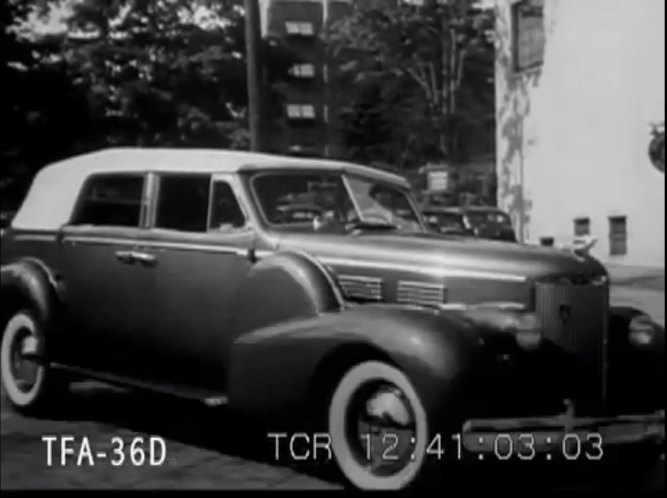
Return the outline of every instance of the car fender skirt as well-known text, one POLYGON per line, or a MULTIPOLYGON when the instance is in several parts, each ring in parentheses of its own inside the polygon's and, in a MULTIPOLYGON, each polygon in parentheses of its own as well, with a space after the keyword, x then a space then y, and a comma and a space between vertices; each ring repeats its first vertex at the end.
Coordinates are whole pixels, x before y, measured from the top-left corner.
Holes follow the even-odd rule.
POLYGON ((253 267, 241 286, 235 299, 233 326, 236 334, 241 334, 280 322, 297 318, 310 318, 325 312, 336 312, 343 308, 343 300, 341 292, 325 267, 314 258, 306 254, 285 252, 274 255, 262 260, 253 267))
MULTIPOLYGON (((44 335, 51 337, 60 322, 60 301, 53 276, 45 265, 37 260, 27 259, 22 261, 3 266, 0 272, 0 290, 2 297, 0 304, 2 322, 0 326, 0 330, 4 330, 5 323, 13 314, 23 307, 27 307, 34 311, 39 322, 40 328, 44 335)), ((47 345, 46 337, 42 337, 38 342, 37 355, 43 357, 48 356, 47 345)))
POLYGON ((325 401, 344 373, 356 363, 370 359, 388 362, 398 367, 410 378, 429 413, 441 413, 446 406, 452 415, 460 397, 465 395, 465 379, 471 367, 479 366, 479 344, 467 330, 463 330, 458 323, 424 310, 395 308, 388 306, 367 305, 279 323, 252 331, 237 338, 232 346, 228 390, 230 406, 260 418, 289 417, 314 408, 314 404, 325 401))

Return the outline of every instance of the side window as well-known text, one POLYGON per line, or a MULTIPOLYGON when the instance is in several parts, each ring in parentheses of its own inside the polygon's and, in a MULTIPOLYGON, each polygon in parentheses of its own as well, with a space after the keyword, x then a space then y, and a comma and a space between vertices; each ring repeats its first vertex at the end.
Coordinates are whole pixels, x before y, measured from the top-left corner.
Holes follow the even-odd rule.
POLYGON ((211 215, 210 220, 209 229, 214 230, 229 230, 243 227, 245 224, 245 217, 236 197, 232 189, 229 184, 223 181, 217 181, 213 183, 212 196, 211 215))
POLYGON ((95 176, 86 184, 78 207, 71 222, 72 225, 84 225, 134 227, 139 227, 141 222, 143 193, 144 187, 144 175, 129 175, 115 174, 95 176))
POLYGON ((159 228, 191 232, 206 232, 207 226, 211 176, 207 175, 166 175, 159 178, 158 194, 154 227, 159 228))

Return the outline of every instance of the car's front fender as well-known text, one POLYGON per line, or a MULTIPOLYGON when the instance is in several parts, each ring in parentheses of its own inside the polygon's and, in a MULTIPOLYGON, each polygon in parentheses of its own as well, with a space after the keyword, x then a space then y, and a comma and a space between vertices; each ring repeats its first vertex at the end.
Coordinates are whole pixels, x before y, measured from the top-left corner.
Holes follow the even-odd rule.
POLYGON ((665 378, 665 335, 664 326, 654 322, 655 333, 652 341, 644 343, 634 343, 630 339, 630 324, 634 317, 645 315, 640 309, 618 306, 610 308, 608 351, 608 371, 607 388, 610 408, 625 411, 632 410, 639 412, 665 408, 664 394, 665 378))
POLYGON ((406 308, 377 305, 367 305, 324 314, 306 319, 297 319, 266 327, 240 336, 232 346, 228 393, 231 407, 264 418, 298 413, 313 402, 312 393, 326 396, 351 362, 357 362, 366 359, 382 359, 398 366, 411 380, 429 413, 441 413, 444 407, 461 406, 457 399, 465 391, 466 375, 473 366, 480 367, 481 339, 458 314, 438 312, 415 308, 406 308))

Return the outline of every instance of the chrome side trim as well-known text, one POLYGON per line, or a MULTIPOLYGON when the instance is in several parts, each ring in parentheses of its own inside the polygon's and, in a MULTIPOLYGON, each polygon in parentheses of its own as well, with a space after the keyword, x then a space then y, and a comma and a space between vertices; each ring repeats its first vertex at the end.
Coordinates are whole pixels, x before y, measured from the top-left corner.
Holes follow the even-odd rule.
POLYGON ((56 234, 16 234, 13 236, 13 240, 17 241, 40 242, 54 242, 58 239, 56 234))
POLYGON ((458 310, 460 311, 482 309, 496 309, 510 311, 527 311, 527 306, 521 303, 515 302, 502 302, 497 302, 467 303, 447 303, 441 304, 438 308, 442 310, 458 310))
POLYGON ((172 242, 154 241, 150 241, 138 239, 126 239, 95 237, 74 237, 66 236, 64 242, 70 242, 87 244, 130 245, 160 249, 171 249, 217 253, 231 253, 242 256, 247 255, 247 249, 236 247, 238 246, 229 246, 217 244, 199 244, 172 242))
MULTIPOLYGON (((410 273, 419 273, 438 278, 454 277, 478 279, 483 280, 519 282, 526 282, 529 278, 519 275, 450 268, 437 268, 406 264, 400 264, 389 262, 379 262, 361 261, 348 258, 326 257, 317 257, 324 265, 335 266, 355 266, 367 269, 402 271, 410 273)), ((201 244, 155 241, 147 241, 139 239, 128 239, 87 236, 66 236, 64 240, 72 242, 95 244, 128 245, 136 245, 145 247, 158 248, 188 250, 217 253, 233 253, 239 255, 245 255, 247 250, 239 247, 216 244, 201 244)), ((261 258, 268 256, 278 251, 263 250, 257 252, 257 257, 261 258)))
POLYGON ((388 262, 378 262, 360 261, 347 258, 327 257, 322 257, 321 260, 324 264, 346 266, 355 266, 359 267, 386 270, 402 271, 414 273, 419 273, 439 278, 452 277, 471 278, 476 279, 500 281, 525 282, 529 279, 525 276, 508 274, 502 274, 491 272, 483 272, 472 270, 464 270, 452 268, 437 268, 406 264, 399 264, 388 262))

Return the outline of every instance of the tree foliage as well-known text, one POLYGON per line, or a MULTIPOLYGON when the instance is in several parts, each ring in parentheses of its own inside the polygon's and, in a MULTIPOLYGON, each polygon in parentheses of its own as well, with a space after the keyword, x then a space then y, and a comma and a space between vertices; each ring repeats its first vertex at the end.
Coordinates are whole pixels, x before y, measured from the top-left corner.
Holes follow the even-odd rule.
MULTIPOLYGON (((2 67, 3 81, 10 81, 9 90, 3 85, 3 115, 9 117, 10 131, 1 144, 3 188, 18 191, 17 182, 24 185, 36 169, 48 162, 73 154, 112 145, 173 146, 244 148, 248 147, 244 16, 242 0, 73 0, 65 20, 66 30, 50 35, 5 28, 2 67)), ((5 0, 1 18, 6 26, 20 26, 33 12, 48 17, 49 7, 61 3, 57 0, 5 0)), ((269 82, 279 79, 286 73, 291 56, 274 40, 267 40, 263 47, 269 82)))
POLYGON ((479 9, 472 0, 451 0, 447 2, 423 1, 420 6, 412 2, 381 0, 355 2, 351 15, 337 22, 330 31, 327 45, 336 64, 335 80, 340 91, 338 95, 344 145, 355 159, 366 160, 372 158, 401 166, 424 164, 428 160, 461 162, 476 154, 493 150, 494 105, 493 68, 494 49, 490 35, 493 28, 493 11, 479 9))

